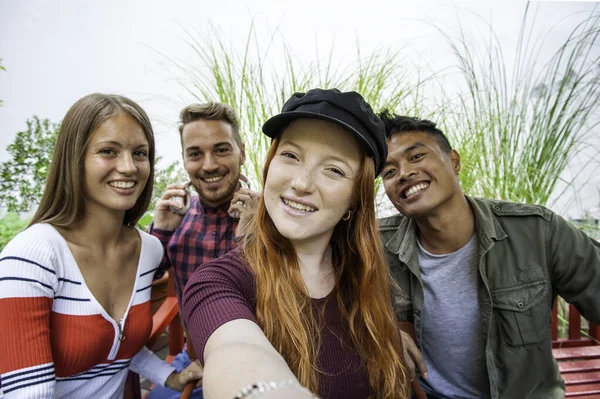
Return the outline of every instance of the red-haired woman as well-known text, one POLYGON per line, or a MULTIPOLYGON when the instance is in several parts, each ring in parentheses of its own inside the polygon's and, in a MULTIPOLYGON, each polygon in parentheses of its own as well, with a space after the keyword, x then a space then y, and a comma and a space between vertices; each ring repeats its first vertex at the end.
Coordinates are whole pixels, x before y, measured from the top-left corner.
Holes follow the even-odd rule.
POLYGON ((393 311, 388 270, 383 257, 376 224, 374 204, 374 180, 383 167, 387 153, 383 124, 358 93, 316 89, 306 93, 296 93, 285 104, 281 113, 268 120, 262 131, 273 140, 263 172, 264 189, 254 223, 240 248, 199 268, 189 282, 184 293, 183 309, 192 341, 204 365, 204 394, 206 398, 310 398, 314 395, 324 398, 403 398, 409 396, 409 376, 403 364, 400 337, 393 311))

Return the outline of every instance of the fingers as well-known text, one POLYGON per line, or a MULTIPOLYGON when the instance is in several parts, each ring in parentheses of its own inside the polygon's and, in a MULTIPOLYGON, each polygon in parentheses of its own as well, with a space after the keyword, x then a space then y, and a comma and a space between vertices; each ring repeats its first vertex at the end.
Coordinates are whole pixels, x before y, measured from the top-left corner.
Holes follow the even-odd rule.
POLYGON ((241 218, 252 215, 255 211, 260 197, 260 193, 247 189, 239 189, 234 195, 232 199, 230 207, 228 211, 230 215, 235 218, 241 218))
POLYGON ((153 222, 154 228, 171 231, 176 229, 180 224, 186 209, 190 206, 186 202, 189 198, 187 190, 186 192, 187 183, 169 184, 155 205, 153 222))
POLYGON ((184 198, 188 195, 187 194, 186 190, 184 189, 171 188, 166 190, 165 191, 162 196, 161 196, 159 201, 163 201, 171 199, 173 197, 179 197, 184 198))
POLYGON ((201 366, 195 366, 193 362, 192 364, 185 369, 180 372, 179 376, 179 380, 182 385, 185 385, 191 381, 198 380, 201 386, 201 381, 203 377, 203 371, 201 366))
POLYGON ((239 201, 258 200, 260 197, 260 193, 257 192, 249 189, 242 188, 234 193, 234 195, 232 199, 232 203, 239 201))
POLYGON ((188 192, 185 190, 186 184, 173 184, 169 185, 163 194, 157 202, 154 209, 160 211, 173 210, 172 208, 180 210, 186 209, 189 198, 188 192))
POLYGON ((415 379, 416 375, 416 368, 415 364, 409 356, 405 357, 405 361, 406 365, 410 372, 410 375, 411 381, 415 379))
POLYGON ((236 203, 232 203, 228 209, 228 213, 232 218, 239 219, 244 208, 243 204, 240 202, 236 203))
POLYGON ((410 346, 408 349, 409 358, 413 361, 421 376, 426 379, 428 376, 428 371, 422 353, 418 349, 414 343, 411 348, 410 346))
POLYGON ((403 331, 402 330, 401 334, 404 350, 408 356, 406 356, 406 361, 408 365, 412 363, 411 375, 415 372, 415 368, 417 369, 422 377, 426 379, 428 375, 428 371, 422 354, 410 336, 410 335, 403 331))

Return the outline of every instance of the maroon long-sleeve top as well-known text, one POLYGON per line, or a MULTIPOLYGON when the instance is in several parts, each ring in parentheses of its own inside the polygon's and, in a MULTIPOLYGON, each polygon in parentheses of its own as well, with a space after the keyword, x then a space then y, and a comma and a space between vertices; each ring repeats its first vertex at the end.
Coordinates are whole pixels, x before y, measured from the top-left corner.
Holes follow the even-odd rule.
MULTIPOLYGON (((204 364, 203 354, 207 340, 216 329, 227 322, 238 319, 247 319, 256 323, 256 314, 255 310, 256 296, 254 276, 244 259, 240 249, 235 249, 227 254, 204 264, 194 272, 185 289, 183 297, 183 314, 194 346, 202 364, 204 364)), ((321 372, 318 394, 322 399, 364 399, 371 395, 366 367, 355 349, 349 333, 348 322, 341 316, 336 298, 313 299, 317 316, 325 305, 324 327, 321 331, 321 344, 316 364, 321 372)))

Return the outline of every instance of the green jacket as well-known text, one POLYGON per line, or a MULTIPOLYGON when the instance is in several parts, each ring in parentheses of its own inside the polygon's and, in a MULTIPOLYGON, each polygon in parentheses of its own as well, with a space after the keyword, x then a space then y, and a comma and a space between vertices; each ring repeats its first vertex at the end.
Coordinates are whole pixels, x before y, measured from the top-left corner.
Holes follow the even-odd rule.
MULTIPOLYGON (((485 355, 492 399, 507 399, 538 398, 543 399, 564 398, 565 386, 551 351, 551 311, 558 294, 574 305, 587 320, 600 324, 600 244, 545 207, 467 197, 475 216, 478 242, 478 266, 481 283, 478 295, 485 338, 485 355)), ((414 322, 417 344, 421 347, 421 315, 424 297, 418 262, 416 224, 412 219, 397 215, 379 220, 386 259, 399 286, 395 299, 396 311, 400 320, 414 322)))

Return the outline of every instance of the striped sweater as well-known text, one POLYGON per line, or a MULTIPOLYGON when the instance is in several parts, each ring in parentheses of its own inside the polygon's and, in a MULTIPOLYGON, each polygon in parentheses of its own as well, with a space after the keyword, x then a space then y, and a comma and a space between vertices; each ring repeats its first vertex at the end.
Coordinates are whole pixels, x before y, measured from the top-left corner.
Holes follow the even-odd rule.
POLYGON ((65 239, 50 224, 36 224, 16 236, 4 249, 0 255, 0 396, 6 398, 122 398, 127 373, 129 368, 162 385, 174 369, 156 357, 144 346, 148 339, 152 325, 149 300, 153 276, 162 257, 162 246, 158 239, 140 231, 142 243, 135 284, 129 305, 122 319, 118 322, 112 319, 97 301, 88 288, 65 239))

